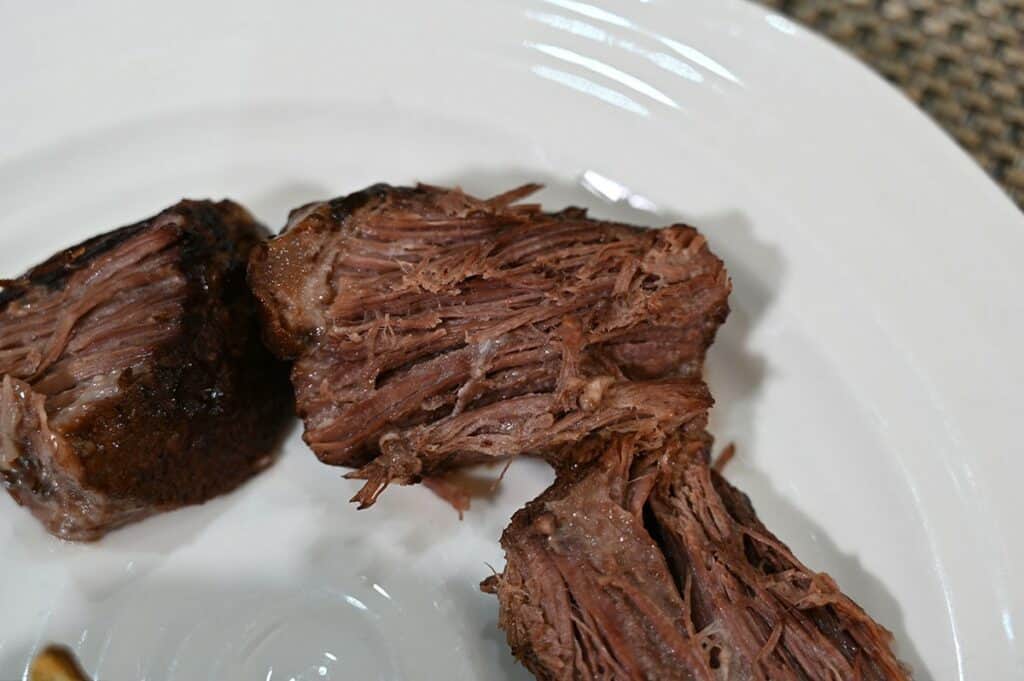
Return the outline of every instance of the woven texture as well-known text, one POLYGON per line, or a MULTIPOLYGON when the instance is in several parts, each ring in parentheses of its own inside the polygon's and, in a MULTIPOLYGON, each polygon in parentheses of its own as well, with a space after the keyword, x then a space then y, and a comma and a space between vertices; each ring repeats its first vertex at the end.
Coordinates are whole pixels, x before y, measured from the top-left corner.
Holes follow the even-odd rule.
POLYGON ((944 127, 1024 209, 1024 0, 761 0, 849 49, 899 87, 944 127))

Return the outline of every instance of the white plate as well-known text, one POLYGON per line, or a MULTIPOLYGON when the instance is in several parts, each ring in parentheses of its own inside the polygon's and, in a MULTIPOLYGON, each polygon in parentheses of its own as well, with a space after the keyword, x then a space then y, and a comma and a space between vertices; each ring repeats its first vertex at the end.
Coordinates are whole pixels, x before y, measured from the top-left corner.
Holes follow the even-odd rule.
MULTIPOLYGON (((88 235, 150 214, 182 197, 236 197, 277 228, 290 207, 380 181, 454 183, 484 194, 533 178, 547 182, 546 204, 583 203, 596 213, 654 225, 685 217, 702 228, 735 277, 734 311, 710 359, 715 433, 741 452, 728 472, 753 498, 765 521, 811 566, 826 571, 897 636, 900 654, 925 678, 1024 678, 1018 629, 1024 612, 1024 565, 1021 420, 1024 219, 977 167, 913 107, 865 68, 779 16, 737 1, 518 0, 345 3, 189 2, 139 3, 5 3, 0 48, 0 272, 9 275, 88 235)), ((72 644, 89 670, 106 680, 525 679, 496 628, 496 603, 475 585, 503 560, 497 540, 510 514, 551 477, 538 462, 518 462, 492 499, 479 499, 463 523, 424 489, 391 489, 372 511, 358 513, 346 501, 355 487, 315 461, 295 434, 275 467, 227 498, 142 522, 89 547, 58 543, 4 495, 0 512, 0 678, 19 678, 32 651, 49 639, 72 644)))

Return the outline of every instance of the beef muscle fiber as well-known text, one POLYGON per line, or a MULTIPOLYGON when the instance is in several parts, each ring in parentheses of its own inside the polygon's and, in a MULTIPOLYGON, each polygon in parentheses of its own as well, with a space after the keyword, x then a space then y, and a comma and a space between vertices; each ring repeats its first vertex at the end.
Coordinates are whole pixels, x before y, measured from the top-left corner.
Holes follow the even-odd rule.
POLYGON ((907 680, 910 674, 892 654, 892 635, 843 594, 828 575, 811 572, 758 521, 748 499, 707 466, 708 436, 702 432, 701 418, 696 417, 654 450, 641 445, 635 434, 592 437, 567 456, 552 487, 516 514, 501 539, 508 560, 504 572, 483 582, 483 589, 498 594, 501 624, 515 654, 538 678, 546 681, 619 680, 786 681, 907 680))
POLYGON ((30 509, 52 534, 69 539, 94 539, 113 528, 161 510, 202 501, 231 489, 267 464, 291 405, 286 369, 261 346, 254 305, 243 278, 248 252, 266 233, 243 208, 230 202, 183 201, 151 219, 101 235, 62 252, 17 279, 2 282, 0 293, 0 477, 14 500, 30 509))
POLYGON ((324 463, 360 467, 351 476, 368 481, 355 500, 368 506, 389 482, 409 483, 458 465, 524 453, 543 453, 598 430, 659 432, 686 418, 676 407, 698 390, 688 378, 700 374, 704 353, 725 316, 730 285, 725 270, 696 229, 678 224, 657 231, 590 219, 577 207, 550 214, 520 200, 539 188, 531 184, 483 201, 454 188, 374 186, 352 195, 295 209, 283 234, 253 251, 248 278, 263 311, 267 343, 281 357, 295 360, 292 377, 307 442, 324 463))

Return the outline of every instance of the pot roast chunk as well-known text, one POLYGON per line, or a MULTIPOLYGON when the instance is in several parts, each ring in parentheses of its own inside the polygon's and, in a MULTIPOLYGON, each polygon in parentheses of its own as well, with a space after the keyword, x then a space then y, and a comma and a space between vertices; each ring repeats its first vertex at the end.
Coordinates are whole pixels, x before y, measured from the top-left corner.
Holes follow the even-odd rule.
POLYGON ((13 498, 36 515, 50 533, 66 539, 91 540, 114 528, 157 512, 203 501, 229 490, 268 465, 292 404, 286 368, 261 345, 254 302, 244 280, 248 252, 267 234, 242 207, 230 202, 183 201, 152 218, 91 239, 61 252, 17 279, 3 281, 0 291, 0 478, 13 498))
POLYGON ((307 442, 322 462, 359 468, 350 476, 368 481, 355 500, 369 506, 389 482, 411 483, 460 465, 527 453, 541 453, 579 440, 595 430, 640 431, 676 420, 676 403, 687 398, 690 377, 700 374, 704 353, 726 313, 730 279, 697 230, 681 224, 654 230, 591 219, 578 207, 551 214, 521 200, 540 187, 531 184, 488 199, 477 199, 453 188, 373 186, 361 192, 296 209, 281 235, 254 250, 248 276, 263 313, 268 344, 280 357, 295 360, 292 377, 307 442))

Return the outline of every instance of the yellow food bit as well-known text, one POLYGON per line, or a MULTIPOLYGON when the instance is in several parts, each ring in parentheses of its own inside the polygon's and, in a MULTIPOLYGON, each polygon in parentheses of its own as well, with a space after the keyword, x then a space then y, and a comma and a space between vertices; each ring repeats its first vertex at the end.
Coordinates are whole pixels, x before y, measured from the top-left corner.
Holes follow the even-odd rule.
POLYGON ((79 664, 69 649, 59 646, 51 645, 42 650, 31 663, 29 671, 29 681, 89 681, 88 677, 82 672, 79 664))

